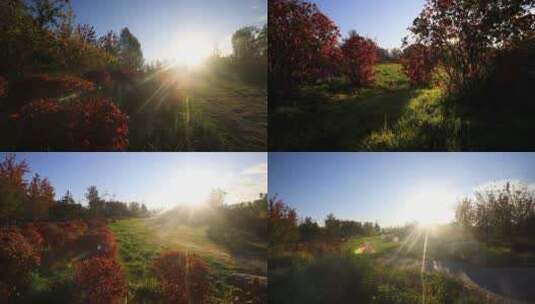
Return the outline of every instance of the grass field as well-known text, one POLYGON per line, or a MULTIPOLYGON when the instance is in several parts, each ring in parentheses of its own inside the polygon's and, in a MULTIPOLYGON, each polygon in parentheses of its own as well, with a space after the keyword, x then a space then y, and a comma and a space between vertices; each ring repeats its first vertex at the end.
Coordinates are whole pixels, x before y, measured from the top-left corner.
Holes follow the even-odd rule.
POLYGON ((235 259, 226 249, 212 242, 206 235, 206 226, 193 227, 189 225, 162 226, 162 221, 151 219, 129 219, 114 222, 109 226, 117 238, 119 246, 119 257, 127 272, 131 297, 134 302, 150 299, 158 299, 158 293, 156 283, 150 269, 153 258, 162 251, 175 250, 197 254, 207 262, 211 271, 210 276, 211 288, 210 295, 210 303, 228 303, 234 298, 240 298, 245 299, 250 296, 243 282, 237 282, 236 277, 251 279, 258 277, 254 273, 256 269, 248 268, 249 264, 244 264, 239 260, 235 259))
POLYGON ((304 86, 298 96, 285 102, 285 106, 276 107, 270 112, 269 139, 270 149, 276 151, 308 151, 312 150, 329 151, 437 151, 526 150, 532 147, 530 136, 534 130, 530 121, 534 110, 533 105, 522 100, 505 100, 500 103, 485 104, 485 100, 474 102, 473 98, 484 99, 483 97, 466 97, 461 101, 445 94, 438 84, 422 88, 411 87, 399 64, 391 63, 383 63, 375 65, 375 81, 370 87, 352 91, 345 79, 339 78, 323 84, 304 86))
POLYGON ((270 257, 270 299, 274 299, 274 303, 351 303, 351 299, 359 298, 363 303, 444 303, 509 303, 510 299, 533 300, 533 295, 527 287, 534 274, 530 264, 518 264, 520 257, 509 248, 484 245, 478 243, 474 248, 475 240, 465 233, 449 225, 428 231, 415 231, 407 236, 399 236, 391 234, 352 238, 340 243, 325 241, 298 247, 270 257), (507 287, 503 280, 514 282, 517 288, 507 287), (317 247, 340 247, 319 251, 317 247))
POLYGON ((139 84, 137 88, 120 99, 119 104, 130 114, 130 138, 129 150, 182 151, 265 151, 267 143, 267 99, 264 87, 244 83, 237 78, 215 76, 207 73, 171 71, 169 77, 174 80, 166 80, 162 83, 151 81, 139 84))

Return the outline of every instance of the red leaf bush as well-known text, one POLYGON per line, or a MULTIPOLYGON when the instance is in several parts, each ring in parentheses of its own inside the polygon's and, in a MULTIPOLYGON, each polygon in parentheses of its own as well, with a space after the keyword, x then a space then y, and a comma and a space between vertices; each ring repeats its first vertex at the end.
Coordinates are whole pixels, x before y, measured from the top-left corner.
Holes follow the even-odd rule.
POLYGON ((377 60, 377 46, 372 40, 362 37, 355 33, 352 33, 342 44, 341 49, 343 56, 343 71, 348 77, 352 85, 356 87, 361 87, 366 86, 372 83, 374 78, 374 66, 377 60))
POLYGON ((83 241, 83 245, 86 251, 92 256, 101 256, 105 257, 114 258, 117 254, 117 243, 114 235, 107 227, 103 227, 93 231, 89 233, 84 237, 83 241))
POLYGON ((268 17, 270 24, 268 28, 269 33, 269 61, 268 72, 270 84, 270 89, 273 93, 286 95, 291 94, 305 81, 317 77, 323 77, 330 73, 329 69, 335 67, 333 60, 336 56, 338 40, 340 35, 339 30, 333 22, 319 10, 315 4, 299 0, 270 0, 268 4, 268 17))
POLYGON ((412 85, 418 86, 430 84, 433 76, 433 72, 436 65, 436 61, 433 55, 431 48, 421 44, 412 44, 406 48, 403 52, 401 60, 402 67, 404 72, 408 77, 412 85))
POLYGON ((34 223, 27 223, 29 224, 24 225, 21 231, 22 234, 31 246, 33 246, 34 250, 36 253, 40 253, 42 251, 45 241, 38 228, 34 223))
POLYGON ((77 240, 85 234, 87 230, 87 224, 82 221, 69 221, 67 222, 60 223, 59 222, 58 227, 64 231, 65 235, 65 239, 69 242, 73 242, 77 240))
POLYGON ((29 276, 32 269, 40 264, 40 258, 33 249, 29 242, 25 239, 23 235, 15 229, 8 228, 0 230, 0 300, 6 303, 18 295, 20 291, 28 287, 30 280, 29 276))
POLYGON ((98 150, 107 151, 111 150, 118 151, 126 149, 128 141, 128 116, 122 112, 115 104, 108 100, 93 98, 85 101, 74 104, 71 109, 70 118, 72 130, 72 140, 75 148, 83 150, 98 150))
POLYGON ((43 237, 46 245, 52 248, 56 248, 64 246, 68 240, 67 235, 64 230, 59 227, 58 224, 50 222, 39 223, 39 230, 43 237))
POLYGON ((121 266, 116 260, 105 257, 95 256, 76 263, 75 268, 74 281, 85 293, 87 297, 86 302, 92 304, 100 304, 121 303, 127 292, 127 281, 123 270, 121 266))
POLYGON ((117 151, 126 149, 128 141, 128 116, 122 112, 117 106, 110 101, 96 98, 92 98, 84 101, 75 102, 69 105, 62 105, 54 100, 36 100, 24 106, 18 111, 10 116, 18 133, 19 145, 29 149, 41 149, 45 148, 65 150, 88 150, 117 151))
POLYGON ((189 303, 205 303, 207 296, 209 287, 208 272, 208 268, 204 262, 196 255, 189 255, 179 252, 174 251, 163 253, 154 259, 153 264, 153 270, 155 275, 159 281, 166 296, 168 301, 172 303, 184 304, 189 303))

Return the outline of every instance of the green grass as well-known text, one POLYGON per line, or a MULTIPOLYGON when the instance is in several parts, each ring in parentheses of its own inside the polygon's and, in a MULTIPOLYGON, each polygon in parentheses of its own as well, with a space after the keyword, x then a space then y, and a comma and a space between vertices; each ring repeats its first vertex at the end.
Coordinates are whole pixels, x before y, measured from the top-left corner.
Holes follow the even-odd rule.
POLYGON ((270 147, 274 150, 362 150, 367 151, 448 150, 459 150, 464 142, 464 122, 454 116, 446 114, 444 97, 441 89, 437 87, 419 88, 411 87, 399 64, 378 64, 375 68, 375 80, 372 86, 355 91, 344 89, 348 86, 344 79, 337 79, 328 84, 307 87, 303 88, 301 97, 288 103, 296 105, 275 108, 270 116, 270 147))
POLYGON ((226 303, 237 289, 229 283, 228 278, 234 269, 231 259, 222 253, 216 252, 216 245, 206 238, 204 231, 205 227, 196 228, 183 225, 183 229, 176 229, 168 230, 157 224, 159 222, 143 219, 124 219, 110 224, 110 228, 116 236, 119 247, 119 258, 127 273, 130 298, 135 304, 144 300, 161 299, 161 295, 158 290, 158 284, 151 272, 152 259, 161 251, 172 250, 179 250, 200 255, 209 264, 211 286, 210 299, 211 303, 226 303))

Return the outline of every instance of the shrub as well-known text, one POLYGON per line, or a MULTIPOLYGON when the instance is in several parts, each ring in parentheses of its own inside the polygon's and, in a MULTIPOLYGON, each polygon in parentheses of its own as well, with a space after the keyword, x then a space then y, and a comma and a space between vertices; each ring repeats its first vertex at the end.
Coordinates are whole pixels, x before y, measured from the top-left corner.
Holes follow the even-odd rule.
POLYGON ((115 237, 111 231, 106 227, 100 228, 89 233, 85 236, 83 241, 83 245, 88 252, 92 256, 102 256, 112 258, 117 255, 117 245, 115 237))
POLYGON ((70 222, 59 223, 58 226, 64 231, 66 240, 70 242, 78 240, 80 237, 84 235, 87 230, 87 224, 86 224, 82 221, 68 221, 70 222))
POLYGON ((109 258, 96 256, 76 263, 75 268, 74 281, 85 293, 87 303, 95 304, 106 303, 119 303, 127 292, 127 283, 125 275, 122 268, 118 262, 109 258))
POLYGON ((300 0, 274 0, 268 2, 268 17, 270 24, 268 28, 269 33, 268 47, 269 63, 268 70, 270 89, 273 93, 286 95, 291 94, 306 80, 318 76, 325 76, 325 72, 332 67, 333 59, 337 52, 337 40, 340 35, 339 30, 333 22, 319 10, 315 4, 300 0))
POLYGON ((108 100, 95 98, 92 98, 87 100, 75 103, 70 110, 70 119, 72 131, 72 140, 73 148, 84 150, 103 150, 107 151, 112 150, 117 151, 126 149, 128 138, 128 116, 122 112, 115 104, 108 100))
POLYGON ((43 237, 47 246, 54 248, 60 247, 64 246, 67 240, 67 236, 65 232, 55 223, 48 222, 46 223, 39 223, 39 230, 43 237))
POLYGON ((36 253, 40 253, 41 252, 44 245, 45 241, 43 237, 39 231, 37 226, 33 223, 29 223, 25 225, 24 225, 21 231, 22 234, 28 242, 33 248, 36 253))
POLYGON ((401 62, 404 72, 408 77, 412 85, 420 86, 429 84, 432 79, 433 73, 436 63, 431 48, 428 47, 422 44, 414 44, 407 47, 403 52, 401 62))
POLYGON ((348 38, 344 40, 341 49, 343 56, 343 67, 342 69, 350 80, 353 86, 358 87, 369 85, 373 81, 374 73, 374 66, 377 59, 377 45, 371 40, 360 36, 353 31, 348 38))
POLYGON ((11 299, 20 295, 21 291, 28 287, 30 280, 30 273, 34 267, 39 266, 40 259, 24 236, 16 230, 7 228, 0 230, 0 300, 7 302, 11 299))
POLYGON ((189 255, 177 251, 173 252, 164 252, 153 261, 153 269, 155 274, 159 281, 168 300, 173 303, 205 303, 209 286, 208 275, 208 269, 205 263, 196 255, 189 255))

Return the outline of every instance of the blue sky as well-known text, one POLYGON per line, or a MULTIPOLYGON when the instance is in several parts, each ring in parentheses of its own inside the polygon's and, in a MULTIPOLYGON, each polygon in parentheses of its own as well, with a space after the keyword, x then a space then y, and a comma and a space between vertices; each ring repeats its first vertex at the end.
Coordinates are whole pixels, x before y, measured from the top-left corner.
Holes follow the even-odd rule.
POLYGON ((312 2, 317 4, 321 11, 337 24, 340 29, 342 36, 347 36, 348 31, 354 29, 360 34, 375 40, 378 45, 384 48, 388 48, 401 47, 401 39, 408 34, 407 29, 423 8, 425 0, 406 0, 402 1, 396 0, 316 0, 312 2))
POLYGON ((535 181, 535 153, 528 154, 512 153, 270 153, 268 162, 269 166, 269 176, 268 180, 270 197, 275 195, 297 210, 300 216, 310 216, 323 223, 324 216, 331 212, 341 218, 358 220, 377 221, 383 225, 400 225, 414 220, 422 222, 428 219, 440 223, 450 221, 453 217, 453 207, 457 199, 472 194, 474 188, 493 182, 499 182, 505 180, 517 180, 533 185, 535 181))
MULTIPOLYGON (((88 186, 95 185, 107 199, 115 198, 119 200, 145 202, 149 208, 169 208, 181 203, 198 203, 204 201, 210 191, 215 188, 220 188, 228 192, 226 203, 234 203, 258 198, 260 192, 267 193, 266 174, 267 153, 262 153, 16 153, 18 160, 26 159, 33 172, 48 178, 55 188, 57 198, 61 197, 67 189, 73 193, 75 200, 83 200, 84 194, 88 186)), ((0 153, 2 160, 5 153, 0 153)))
POLYGON ((141 43, 145 58, 149 60, 162 59, 174 59, 171 51, 188 46, 179 43, 192 34, 204 36, 207 41, 207 47, 212 48, 217 43, 219 47, 226 50, 230 47, 230 38, 233 32, 241 27, 251 25, 263 25, 267 18, 267 0, 161 0, 72 0, 72 5, 76 15, 76 22, 94 25, 99 35, 109 30, 119 31, 124 27, 129 27, 133 34, 137 36, 141 43))

